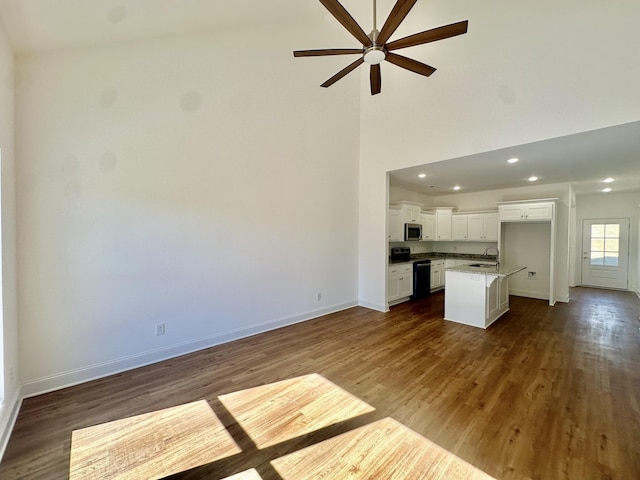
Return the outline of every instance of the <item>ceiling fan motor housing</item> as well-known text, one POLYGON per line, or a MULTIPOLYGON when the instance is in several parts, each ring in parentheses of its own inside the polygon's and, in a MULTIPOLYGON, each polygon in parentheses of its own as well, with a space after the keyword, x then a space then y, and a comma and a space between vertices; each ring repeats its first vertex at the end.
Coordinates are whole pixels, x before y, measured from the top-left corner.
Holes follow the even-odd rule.
POLYGON ((386 49, 382 46, 374 45, 365 49, 363 58, 366 63, 372 65, 376 65, 381 63, 386 57, 386 49))

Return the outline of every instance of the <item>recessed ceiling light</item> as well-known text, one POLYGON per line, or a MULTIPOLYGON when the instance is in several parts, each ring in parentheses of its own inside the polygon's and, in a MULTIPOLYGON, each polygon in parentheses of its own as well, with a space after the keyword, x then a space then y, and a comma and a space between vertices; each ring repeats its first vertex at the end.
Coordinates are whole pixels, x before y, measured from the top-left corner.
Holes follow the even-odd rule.
POLYGON ((533 182, 534 182, 538 180, 538 177, 534 176, 532 176, 528 178, 528 181, 533 182))
POLYGON ((609 177, 603 180, 604 183, 611 183, 615 180, 613 178, 609 177))
POLYGON ((425 173, 421 173, 417 176, 420 178, 425 178, 426 176, 426 174, 425 173))
POLYGON ((603 189, 602 188, 602 192, 607 193, 611 192, 612 189, 608 187, 603 189))
POLYGON ((512 158, 511 158, 507 160, 508 163, 513 164, 519 161, 519 158, 514 158, 516 157, 512 158))
POLYGON ((457 191, 461 189, 462 188, 458 185, 457 185, 453 187, 453 190, 457 191))

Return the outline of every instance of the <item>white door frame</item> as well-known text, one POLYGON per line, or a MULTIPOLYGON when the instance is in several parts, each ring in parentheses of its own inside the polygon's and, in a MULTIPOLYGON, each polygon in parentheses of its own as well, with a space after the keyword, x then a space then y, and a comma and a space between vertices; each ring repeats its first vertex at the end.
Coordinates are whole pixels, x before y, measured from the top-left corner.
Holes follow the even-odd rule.
POLYGON ((580 284, 586 286, 597 288, 608 288, 628 290, 629 286, 630 232, 630 218, 626 217, 618 217, 614 218, 588 218, 582 219, 581 232, 581 271, 580 284), (618 253, 619 263, 615 266, 592 266, 590 262, 591 252, 591 245, 587 244, 591 238, 591 225, 596 224, 615 224, 620 224, 619 248, 618 253), (597 274, 590 274, 591 270, 597 274))

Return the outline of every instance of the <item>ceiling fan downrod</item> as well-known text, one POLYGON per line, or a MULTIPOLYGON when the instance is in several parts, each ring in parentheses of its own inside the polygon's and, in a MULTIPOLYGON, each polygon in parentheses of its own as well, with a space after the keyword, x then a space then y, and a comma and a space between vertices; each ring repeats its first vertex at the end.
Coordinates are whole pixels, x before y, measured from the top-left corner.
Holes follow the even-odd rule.
POLYGON ((377 1, 373 0, 373 29, 369 36, 372 42, 370 47, 365 48, 363 55, 363 60, 370 65, 377 65, 386 59, 386 51, 383 46, 377 45, 377 40, 379 33, 377 29, 377 1))

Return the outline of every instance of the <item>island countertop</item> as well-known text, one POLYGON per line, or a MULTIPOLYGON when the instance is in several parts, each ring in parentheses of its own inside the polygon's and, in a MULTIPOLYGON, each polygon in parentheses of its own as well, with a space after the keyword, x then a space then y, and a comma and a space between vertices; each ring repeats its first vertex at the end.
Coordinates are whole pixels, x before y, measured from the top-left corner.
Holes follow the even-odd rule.
POLYGON ((446 269, 447 271, 477 274, 489 275, 501 277, 506 277, 528 268, 526 266, 506 265, 500 264, 498 269, 493 265, 471 266, 467 264, 463 265, 455 266, 446 269))

